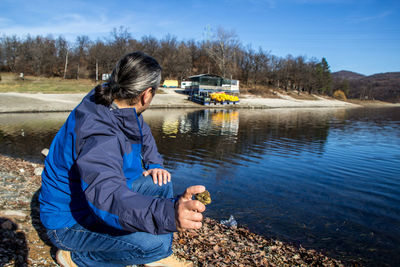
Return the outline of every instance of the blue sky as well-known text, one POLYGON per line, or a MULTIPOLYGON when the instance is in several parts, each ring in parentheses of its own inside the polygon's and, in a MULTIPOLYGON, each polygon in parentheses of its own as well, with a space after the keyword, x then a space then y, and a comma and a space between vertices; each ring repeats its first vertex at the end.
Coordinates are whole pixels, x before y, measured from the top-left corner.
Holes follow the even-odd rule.
POLYGON ((28 34, 45 36, 51 34, 55 37, 61 35, 73 42, 78 35, 87 35, 93 40, 100 38, 108 38, 112 29, 122 26, 127 28, 134 38, 139 39, 145 35, 152 35, 161 40, 168 33, 182 40, 194 39, 199 40, 207 38, 209 29, 214 30, 221 27, 227 30, 234 30, 244 47, 251 44, 254 49, 261 47, 274 55, 284 57, 288 54, 319 58, 326 57, 332 71, 349 70, 368 75, 376 73, 400 71, 400 0, 394 0, 274 0, 206 0, 164 1, 160 0, 134 1, 108 1, 98 0, 94 1, 20 0, 0 0, 0 36, 16 35, 23 38, 28 34))

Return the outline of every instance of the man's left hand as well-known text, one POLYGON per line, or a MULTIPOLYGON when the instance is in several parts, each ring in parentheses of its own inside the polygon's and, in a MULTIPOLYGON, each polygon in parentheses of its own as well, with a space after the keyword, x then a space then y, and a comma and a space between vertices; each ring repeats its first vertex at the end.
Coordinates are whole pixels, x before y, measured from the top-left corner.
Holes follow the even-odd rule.
POLYGON ((171 181, 171 174, 167 171, 163 169, 155 168, 156 169, 152 169, 144 171, 143 174, 145 176, 151 175, 154 183, 156 184, 158 183, 161 187, 163 183, 166 184, 171 181))

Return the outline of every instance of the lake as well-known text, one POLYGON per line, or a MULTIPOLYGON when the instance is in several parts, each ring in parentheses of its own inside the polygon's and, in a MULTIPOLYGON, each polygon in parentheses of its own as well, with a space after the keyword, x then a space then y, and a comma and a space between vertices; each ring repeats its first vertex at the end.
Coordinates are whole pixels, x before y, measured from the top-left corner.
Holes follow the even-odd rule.
MULTIPOLYGON (((400 108, 319 109, 225 110, 178 110, 170 109, 145 111, 144 116, 151 128, 167 168, 173 176, 175 193, 180 193, 189 185, 204 184, 212 195, 213 203, 207 207, 206 216, 219 220, 228 219, 232 214, 239 224, 268 238, 274 238, 322 251, 330 256, 344 260, 357 260, 371 266, 381 265, 394 266, 400 265, 400 108)), ((0 153, 39 162, 43 161, 40 151, 45 147, 49 147, 51 140, 68 115, 64 113, 41 113, 37 114, 0 114, 0 153)))

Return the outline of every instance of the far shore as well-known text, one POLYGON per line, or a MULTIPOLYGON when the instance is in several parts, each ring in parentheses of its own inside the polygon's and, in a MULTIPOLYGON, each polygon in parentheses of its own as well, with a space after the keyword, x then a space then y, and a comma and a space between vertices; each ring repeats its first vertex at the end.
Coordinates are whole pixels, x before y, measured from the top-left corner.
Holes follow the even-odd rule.
MULTIPOLYGON (((172 89, 163 89, 163 93, 157 94, 149 108, 234 108, 257 109, 286 108, 352 108, 366 106, 400 106, 400 103, 394 104, 376 101, 342 101, 330 98, 313 95, 315 100, 307 100, 297 99, 287 95, 279 95, 279 98, 268 98, 247 94, 240 94, 240 103, 233 105, 216 105, 206 106, 195 103, 188 100, 186 95, 180 93, 180 90, 172 89)), ((9 92, 5 93, 0 93, 0 113, 18 113, 41 112, 68 112, 73 110, 80 102, 85 95, 81 93, 65 94, 22 93, 9 92)))

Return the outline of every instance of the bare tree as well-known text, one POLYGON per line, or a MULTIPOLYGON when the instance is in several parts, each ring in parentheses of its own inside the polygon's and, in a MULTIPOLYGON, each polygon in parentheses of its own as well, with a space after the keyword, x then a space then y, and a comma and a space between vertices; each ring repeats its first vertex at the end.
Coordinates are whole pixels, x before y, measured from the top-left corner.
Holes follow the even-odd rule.
POLYGON ((234 30, 228 31, 223 29, 220 26, 217 30, 212 42, 207 41, 208 46, 207 48, 207 52, 212 60, 214 60, 218 67, 222 76, 224 77, 228 74, 230 74, 230 70, 232 61, 234 54, 235 48, 239 46, 239 41, 236 34, 234 30))
POLYGON ((74 62, 76 65, 76 79, 80 79, 80 71, 86 67, 87 70, 87 58, 90 45, 90 41, 89 37, 85 35, 81 35, 76 38, 75 47, 75 51, 74 56, 75 54, 74 62))
POLYGON ((12 35, 14 36, 8 37, 7 36, 3 38, 3 49, 4 53, 5 65, 8 66, 9 70, 13 72, 15 72, 17 68, 15 68, 19 45, 20 43, 16 35, 12 35))
POLYGON ((88 68, 90 72, 90 77, 95 78, 96 76, 96 64, 97 62, 98 70, 97 68, 98 73, 102 74, 107 73, 111 73, 111 72, 116 61, 112 56, 110 52, 111 49, 109 45, 100 40, 97 40, 96 42, 92 44, 89 50, 88 61, 88 68))
POLYGON ((146 53, 155 58, 157 58, 160 47, 159 41, 154 37, 150 35, 148 35, 142 37, 141 42, 142 49, 141 50, 145 53, 146 53))
POLYGON ((68 63, 68 59, 69 53, 68 48, 69 50, 69 45, 65 38, 61 36, 59 36, 56 40, 55 44, 56 48, 57 58, 57 62, 56 67, 57 65, 56 74, 54 75, 61 77, 61 75, 64 79, 66 78, 68 63))
POLYGON ((111 32, 111 39, 109 43, 110 47, 112 47, 112 51, 111 52, 112 56, 115 60, 115 61, 122 57, 123 56, 128 52, 128 48, 130 44, 131 36, 131 35, 128 31, 128 29, 122 26, 121 26, 117 29, 118 28, 114 28, 111 32))
POLYGON ((177 65, 178 57, 178 45, 177 38, 168 34, 160 41, 160 46, 158 56, 160 62, 163 68, 163 75, 167 78, 173 78, 179 76, 177 75, 177 71, 178 63, 177 65))
POLYGON ((182 80, 191 74, 191 70, 193 65, 191 52, 190 48, 186 46, 185 42, 181 42, 178 48, 177 55, 176 68, 177 74, 176 78, 180 80, 182 80))

